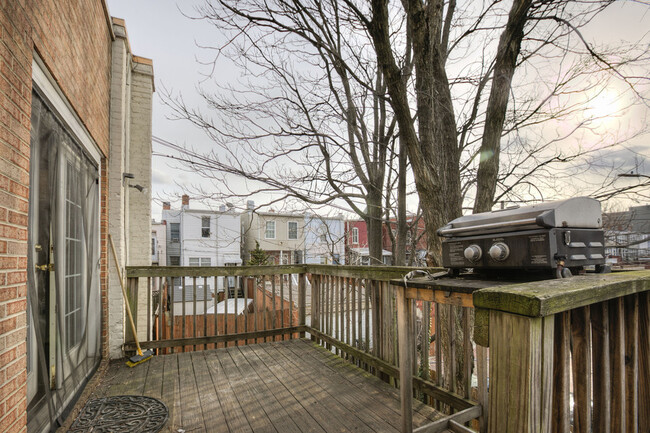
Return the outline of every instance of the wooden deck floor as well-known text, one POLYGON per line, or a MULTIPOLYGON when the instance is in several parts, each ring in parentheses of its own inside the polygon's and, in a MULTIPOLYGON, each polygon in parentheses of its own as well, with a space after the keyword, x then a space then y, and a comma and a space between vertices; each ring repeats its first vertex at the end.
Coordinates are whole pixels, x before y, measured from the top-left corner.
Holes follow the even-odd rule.
MULTIPOLYGON (((398 432, 400 423, 400 404, 397 390, 307 340, 287 341, 160 356, 133 368, 126 367, 122 361, 112 363, 102 383, 97 387, 94 397, 117 395, 145 395, 161 399, 170 409, 170 417, 164 431, 207 432, 398 432)), ((414 400, 414 425, 419 426, 441 417, 432 408, 414 400)))

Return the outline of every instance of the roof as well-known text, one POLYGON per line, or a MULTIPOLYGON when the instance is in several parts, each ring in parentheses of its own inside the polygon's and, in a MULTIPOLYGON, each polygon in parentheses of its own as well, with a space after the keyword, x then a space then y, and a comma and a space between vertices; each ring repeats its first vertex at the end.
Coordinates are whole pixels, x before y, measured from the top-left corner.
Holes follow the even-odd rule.
MULTIPOLYGON (((228 314, 232 314, 241 315, 247 307, 251 305, 253 301, 250 299, 240 299, 229 298, 223 301, 222 301, 217 304, 217 314, 225 314, 226 309, 225 308, 227 302, 228 309, 227 307, 228 314)), ((205 314, 214 314, 214 306, 210 306, 205 314)))

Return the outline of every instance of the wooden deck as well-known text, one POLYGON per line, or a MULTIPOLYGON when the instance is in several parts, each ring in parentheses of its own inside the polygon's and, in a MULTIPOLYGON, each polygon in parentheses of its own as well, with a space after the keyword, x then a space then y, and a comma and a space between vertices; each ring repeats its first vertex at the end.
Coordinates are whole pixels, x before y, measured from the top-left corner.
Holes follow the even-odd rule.
MULTIPOLYGON (((169 407, 170 417, 163 431, 208 432, 398 432, 400 427, 400 404, 398 391, 333 354, 307 340, 292 340, 228 348, 158 356, 133 368, 129 368, 121 361, 112 363, 103 381, 96 389, 93 397, 116 395, 143 395, 158 398, 169 407)), ((426 424, 441 417, 432 408, 414 400, 414 427, 426 424)))

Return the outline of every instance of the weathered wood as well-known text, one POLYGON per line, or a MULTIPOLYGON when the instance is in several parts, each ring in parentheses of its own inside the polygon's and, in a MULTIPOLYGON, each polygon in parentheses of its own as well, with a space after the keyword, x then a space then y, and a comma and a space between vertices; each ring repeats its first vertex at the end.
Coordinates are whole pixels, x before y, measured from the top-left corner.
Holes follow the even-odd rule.
POLYGON ((594 375, 593 384, 593 425, 594 431, 609 431, 611 424, 611 369, 609 345, 609 321, 608 306, 607 302, 603 302, 592 305, 590 310, 592 331, 592 370, 594 375))
MULTIPOLYGON (((299 273, 298 302, 298 327, 306 325, 306 277, 305 273, 299 273)), ((300 339, 305 337, 304 331, 300 333, 300 339)))
POLYGON ((573 410, 574 416, 574 433, 587 433, 591 431, 592 411, 591 397, 592 393, 592 376, 591 351, 592 347, 591 330, 590 308, 589 306, 576 309, 570 311, 571 329, 573 388, 574 406, 573 410))
POLYGON ((547 280, 540 282, 524 283, 479 290, 474 293, 474 303, 475 307, 502 311, 532 317, 542 317, 584 306, 650 290, 650 271, 637 271, 633 272, 602 274, 594 274, 564 279, 547 280))
POLYGON ((622 433, 625 429, 626 422, 625 417, 626 412, 625 405, 625 350, 624 319, 623 298, 617 298, 608 302, 610 330, 609 337, 609 342, 611 369, 611 433, 622 433))
MULTIPOLYGON (((422 426, 414 430, 413 433, 438 433, 443 432, 449 428, 452 422, 460 425, 468 422, 481 416, 483 412, 482 407, 477 405, 435 421, 427 425, 422 426)), ((471 432, 473 430, 465 429, 471 432)))
POLYGON ((463 379, 464 397, 468 399, 471 398, 471 389, 473 365, 473 346, 471 341, 470 328, 470 316, 471 312, 469 308, 462 308, 463 345, 464 368, 463 379))
POLYGON ((477 361, 477 400, 481 407, 484 408, 479 419, 479 431, 483 433, 487 432, 487 410, 489 406, 488 381, 488 367, 487 363, 488 355, 488 348, 476 345, 477 361))
POLYGON ((166 267, 156 266, 126 266, 126 277, 130 278, 139 277, 152 277, 156 276, 171 277, 252 276, 308 273, 341 277, 370 278, 383 281, 389 281, 393 279, 400 278, 415 269, 428 271, 432 273, 438 272, 442 268, 422 268, 391 266, 372 266, 326 265, 311 264, 307 265, 276 265, 254 266, 230 266, 210 267, 170 266, 166 267))
POLYGON ((475 308, 475 317, 473 333, 474 337, 474 342, 478 345, 485 347, 489 347, 489 310, 484 309, 480 308, 475 308))
MULTIPOLYGON (((307 332, 313 333, 319 338, 330 343, 331 345, 336 346, 343 351, 349 353, 353 356, 360 359, 365 363, 371 366, 375 369, 393 377, 398 378, 400 373, 398 368, 368 353, 358 350, 312 328, 308 328, 307 332)), ((413 381, 415 389, 445 403, 456 409, 461 410, 475 405, 475 402, 463 398, 429 381, 426 381, 420 378, 414 377, 413 381)))
POLYGON ((639 382, 639 398, 638 402, 639 406, 639 432, 645 432, 650 431, 650 410, 640 410, 650 408, 650 355, 650 332, 647 331, 650 329, 650 293, 646 292, 639 295, 639 382))
MULTIPOLYGON (((321 309, 320 286, 320 276, 314 274, 311 281, 311 321, 310 326, 315 329, 321 329, 321 309)), ((317 341, 316 337, 312 334, 311 337, 312 341, 317 341)))
POLYGON ((164 362, 164 370, 162 382, 162 400, 167 406, 169 410, 169 419, 168 424, 171 431, 177 431, 182 425, 182 413, 180 407, 180 394, 177 353, 161 356, 161 358, 164 362))
MULTIPOLYGON (((191 353, 191 362, 197 387, 199 401, 203 420, 207 431, 211 430, 213 426, 226 425, 227 421, 220 404, 219 395, 213 384, 205 355, 205 351, 191 353)), ((149 378, 146 379, 149 383, 149 378)))
POLYGON ((625 406, 626 410, 625 419, 626 423, 625 428, 625 432, 638 433, 639 417, 638 390, 639 370, 639 295, 635 294, 624 298, 624 306, 625 316, 624 321, 625 331, 625 406))
MULTIPOLYGON (((303 326, 292 326, 294 327, 279 328, 234 334, 227 334, 190 338, 180 338, 172 339, 141 342, 140 344, 143 349, 149 349, 171 347, 186 346, 198 344, 225 343, 253 339, 271 337, 288 333, 304 332, 309 327, 303 326)), ((124 350, 135 350, 135 343, 125 343, 124 350)))
POLYGON ((552 378, 551 374, 553 342, 553 318, 531 318, 495 311, 490 311, 490 394, 488 424, 488 431, 492 433, 508 432, 551 433, 550 415, 552 378))
POLYGON ((411 330, 412 317, 410 305, 411 301, 406 298, 405 288, 396 287, 397 297, 398 333, 399 343, 400 387, 401 409, 401 430, 406 433, 413 431, 412 418, 412 392, 413 387, 412 368, 412 353, 411 349, 414 344, 414 339, 411 330))
POLYGON ((568 432, 570 421, 569 392, 569 372, 570 314, 568 313, 559 313, 555 315, 553 371, 552 422, 552 431, 557 432, 568 432))
POLYGON ((206 430, 206 426, 204 422, 203 415, 201 408, 201 404, 194 374, 194 369, 191 356, 192 352, 178 354, 178 359, 179 377, 184 377, 188 379, 180 381, 181 408, 183 420, 183 429, 190 431, 199 429, 206 430))
POLYGON ((407 287, 407 298, 453 305, 472 308, 474 307, 472 294, 439 290, 435 290, 407 287))

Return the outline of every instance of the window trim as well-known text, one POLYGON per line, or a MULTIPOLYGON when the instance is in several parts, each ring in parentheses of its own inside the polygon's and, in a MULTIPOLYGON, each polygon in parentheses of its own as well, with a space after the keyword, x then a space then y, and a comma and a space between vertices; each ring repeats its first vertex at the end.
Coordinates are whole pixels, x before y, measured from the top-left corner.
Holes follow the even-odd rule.
POLYGON ((298 221, 287 221, 287 238, 290 240, 298 240, 298 221), (291 231, 290 226, 291 224, 295 224, 296 229, 295 230, 295 238, 292 238, 291 235, 291 231))
POLYGON ((264 239, 276 239, 277 237, 277 225, 275 220, 271 220, 269 221, 265 221, 265 226, 264 239), (273 237, 269 237, 268 234, 268 226, 269 222, 273 224, 273 237))
POLYGON ((201 219, 201 224, 202 222, 201 229, 201 237, 204 238, 210 238, 211 233, 210 229, 211 223, 211 217, 209 216, 202 216, 201 219), (207 228, 205 225, 206 219, 207 221, 207 228), (207 230, 207 235, 206 232, 206 228, 207 230))
POLYGON ((352 230, 352 244, 359 244, 359 232, 358 227, 353 227, 352 230))
POLYGON ((170 231, 169 229, 170 237, 170 241, 171 243, 175 243, 180 242, 180 223, 176 222, 170 222, 170 231), (173 232, 172 228, 174 225, 175 223, 178 227, 178 237, 176 238, 173 237, 173 232))

